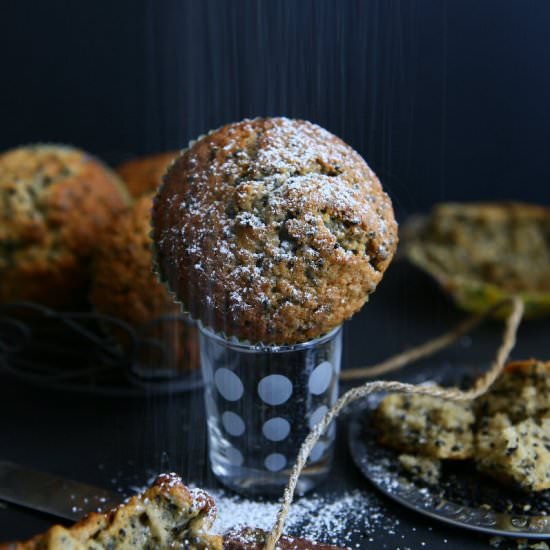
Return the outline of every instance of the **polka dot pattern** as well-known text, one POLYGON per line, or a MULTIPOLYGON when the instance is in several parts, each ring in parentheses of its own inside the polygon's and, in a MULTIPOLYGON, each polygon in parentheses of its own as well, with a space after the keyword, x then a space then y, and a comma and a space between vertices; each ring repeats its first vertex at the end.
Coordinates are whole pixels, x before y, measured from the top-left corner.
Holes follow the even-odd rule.
POLYGON ((323 394, 329 387, 331 383, 333 375, 333 370, 331 362, 324 361, 313 370, 310 376, 308 384, 309 386, 309 390, 315 395, 323 394))
POLYGON ((312 414, 309 419, 309 427, 312 428, 319 423, 324 416, 328 411, 329 410, 327 406, 326 405, 322 405, 316 409, 315 410, 312 414))
POLYGON ((323 441, 319 441, 313 448, 310 455, 309 462, 315 462, 319 460, 323 455, 325 451, 326 447, 326 445, 323 441))
POLYGON ((225 411, 222 416, 222 423, 225 429, 230 435, 238 437, 242 435, 245 431, 245 424, 243 420, 239 415, 235 413, 230 411, 225 411))
MULTIPOLYGON (((319 423, 338 396, 338 378, 340 341, 328 342, 324 348, 313 348, 291 352, 287 355, 253 350, 231 349, 219 339, 212 343, 201 342, 202 366, 206 388, 205 399, 211 442, 211 460, 213 464, 217 461, 233 475, 239 475, 239 470, 264 471, 266 475, 281 476, 284 470, 292 466, 302 442, 312 428, 319 423), (217 346, 221 349, 209 349, 217 346)), ((334 440, 336 427, 333 422, 314 447, 308 464, 314 464, 324 460, 334 440)))
POLYGON ((289 400, 293 391, 293 387, 291 381, 285 376, 274 374, 265 377, 258 383, 258 394, 264 403, 274 406, 281 405, 289 400))
POLYGON ((215 372, 214 381, 217 389, 224 398, 229 401, 237 401, 243 396, 244 390, 243 384, 238 376, 229 369, 222 367, 215 372))
POLYGON ((287 460, 285 456, 279 453, 272 453, 267 456, 265 460, 265 465, 266 469, 272 472, 277 472, 283 469, 287 465, 287 460))
POLYGON ((242 455, 241 451, 240 451, 234 447, 230 447, 226 449, 226 455, 229 462, 234 466, 242 466, 244 461, 243 455, 242 455))
POLYGON ((281 441, 287 438, 290 432, 290 423, 286 419, 279 417, 275 417, 265 422, 262 427, 262 432, 265 438, 271 441, 281 441))

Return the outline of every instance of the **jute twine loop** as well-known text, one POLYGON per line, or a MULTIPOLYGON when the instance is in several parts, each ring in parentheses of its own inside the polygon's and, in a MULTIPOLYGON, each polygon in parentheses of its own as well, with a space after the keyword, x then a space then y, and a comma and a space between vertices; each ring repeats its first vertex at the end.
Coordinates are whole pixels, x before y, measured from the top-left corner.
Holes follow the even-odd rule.
POLYGON ((366 372, 379 374, 393 371, 418 359, 431 355, 449 345, 472 329, 497 308, 501 307, 505 304, 512 304, 512 310, 507 319, 503 338, 490 369, 467 392, 456 388, 445 388, 416 385, 394 381, 373 381, 349 390, 340 397, 334 405, 311 431, 303 442, 291 472, 275 522, 264 546, 265 550, 274 550, 283 530, 292 502, 299 477, 313 448, 330 424, 347 405, 372 393, 385 391, 427 395, 444 399, 459 401, 473 400, 485 393, 497 379, 503 369, 511 351, 515 345, 517 333, 524 311, 523 301, 518 296, 503 301, 480 315, 470 319, 443 336, 393 357, 373 367, 358 370, 351 378, 359 377, 357 372, 361 371, 364 378, 366 372))

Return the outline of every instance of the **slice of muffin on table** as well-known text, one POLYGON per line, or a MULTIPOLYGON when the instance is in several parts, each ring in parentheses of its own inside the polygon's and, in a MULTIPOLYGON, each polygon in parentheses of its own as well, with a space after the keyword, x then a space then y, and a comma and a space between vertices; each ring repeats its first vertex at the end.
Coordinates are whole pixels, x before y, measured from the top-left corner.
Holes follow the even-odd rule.
POLYGON ((509 363, 489 391, 474 402, 453 402, 427 396, 392 394, 383 399, 377 409, 374 416, 378 433, 378 441, 383 445, 413 455, 399 457, 402 467, 414 476, 428 481, 435 477, 437 467, 420 461, 427 456, 433 459, 472 459, 479 470, 499 481, 528 491, 537 492, 550 488, 550 363, 532 359, 509 363))
MULTIPOLYGON (((217 511, 212 497, 200 489, 188 489, 176 474, 164 474, 159 476, 150 488, 130 499, 113 510, 104 514, 92 513, 72 527, 67 528, 57 525, 28 541, 0 544, 0 550, 172 550, 178 548, 184 550, 261 550, 267 535, 263 530, 248 528, 229 532, 223 535, 210 533, 217 511)), ((334 546, 292 537, 282 536, 277 545, 279 550, 343 550, 334 546)))
POLYGON ((541 491, 550 488, 550 418, 544 417, 539 419, 528 418, 514 425, 506 414, 498 413, 493 417, 484 417, 476 435, 476 448, 475 461, 479 470, 502 482, 518 486, 526 491, 541 491))
POLYGON ((208 534, 216 515, 215 505, 211 497, 203 491, 190 491, 175 474, 160 475, 151 488, 142 493, 131 498, 124 504, 105 514, 93 513, 71 527, 54 526, 45 533, 25 542, 7 544, 0 546, 0 550, 103 550, 110 549, 123 550, 148 549, 167 550, 175 548, 185 548, 189 550, 222 550, 222 540, 220 536, 208 534))
POLYGON ((487 393, 476 401, 477 417, 491 416, 497 413, 505 413, 514 421, 520 421, 530 417, 550 415, 550 363, 534 359, 512 362, 507 365, 504 371, 487 393))

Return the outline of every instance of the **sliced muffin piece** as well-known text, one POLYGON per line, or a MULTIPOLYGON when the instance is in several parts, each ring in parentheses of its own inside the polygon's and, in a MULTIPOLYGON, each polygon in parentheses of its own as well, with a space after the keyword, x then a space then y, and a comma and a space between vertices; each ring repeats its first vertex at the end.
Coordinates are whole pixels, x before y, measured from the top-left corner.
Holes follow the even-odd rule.
MULTIPOLYGON (((548 314, 550 310, 550 242, 548 238, 550 227, 550 207, 513 202, 494 202, 490 203, 443 203, 436 205, 429 216, 409 221, 403 229, 403 249, 412 263, 434 277, 446 293, 450 293, 457 305, 466 310, 480 312, 508 297, 520 295, 525 304, 525 317, 534 317, 548 314)), ((499 308, 496 316, 506 316, 508 312, 506 308, 499 308)))
POLYGON ((158 477, 153 486, 141 494, 134 496, 117 508, 105 514, 93 513, 72 527, 67 528, 57 525, 27 542, 8 544, 0 547, 4 550, 105 550, 110 549, 125 550, 146 549, 167 550, 175 548, 184 548, 188 550, 222 550, 222 537, 207 534, 215 518, 216 512, 214 501, 207 493, 197 490, 190 491, 175 474, 166 474, 158 477))
POLYGON ((535 416, 550 416, 550 362, 545 362, 534 359, 512 362, 507 365, 504 371, 487 393, 476 401, 476 410, 479 417, 491 417, 498 413, 505 413, 514 423, 535 416))
POLYGON ((473 433, 474 417, 471 404, 448 401, 424 395, 390 394, 382 400, 375 413, 375 420, 379 443, 402 452, 416 454, 443 459, 465 459, 473 457, 473 433))
POLYGON ((484 418, 476 435, 476 446, 475 461, 479 470, 502 482, 515 485, 527 491, 541 491, 550 488, 550 417, 526 419, 514 424, 507 415, 499 413, 494 416, 484 418))

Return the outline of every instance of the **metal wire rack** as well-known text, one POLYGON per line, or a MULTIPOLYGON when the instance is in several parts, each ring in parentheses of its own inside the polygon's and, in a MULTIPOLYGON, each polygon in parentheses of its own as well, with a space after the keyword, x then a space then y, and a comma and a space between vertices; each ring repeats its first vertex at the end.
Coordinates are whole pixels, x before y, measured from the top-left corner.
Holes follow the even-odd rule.
POLYGON ((198 366, 198 344, 193 323, 184 316, 171 315, 159 318, 137 329, 120 319, 95 312, 60 312, 35 303, 15 302, 0 307, 0 372, 34 384, 64 390, 128 396, 152 393, 171 393, 187 391, 200 387, 202 382, 198 366))

